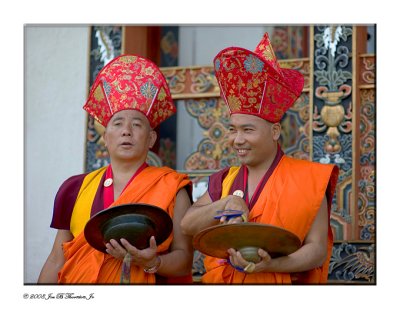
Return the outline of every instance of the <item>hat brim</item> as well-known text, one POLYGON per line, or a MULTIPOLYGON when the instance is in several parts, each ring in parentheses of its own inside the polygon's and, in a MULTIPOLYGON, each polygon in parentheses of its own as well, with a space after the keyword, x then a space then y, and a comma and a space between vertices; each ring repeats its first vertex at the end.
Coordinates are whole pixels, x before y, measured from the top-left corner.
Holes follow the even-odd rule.
POLYGON ((149 245, 150 236, 154 236, 158 246, 168 238, 172 231, 173 225, 172 220, 168 213, 159 207, 147 204, 138 203, 136 204, 127 204, 110 207, 98 213, 88 221, 84 229, 84 234, 87 241, 92 247, 101 252, 106 253, 106 248, 105 244, 109 242, 111 238, 118 241, 122 238, 126 239, 132 245, 141 250, 147 248, 149 245))

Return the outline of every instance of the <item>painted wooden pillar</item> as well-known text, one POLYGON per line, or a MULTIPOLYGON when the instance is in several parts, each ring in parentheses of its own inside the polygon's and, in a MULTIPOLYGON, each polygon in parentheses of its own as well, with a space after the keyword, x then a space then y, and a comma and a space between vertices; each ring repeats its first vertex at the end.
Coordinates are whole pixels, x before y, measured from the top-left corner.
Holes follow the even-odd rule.
MULTIPOLYGON (((367 87, 363 85, 362 71, 365 61, 368 57, 362 56, 366 50, 367 31, 365 27, 359 26, 336 25, 334 26, 315 26, 310 29, 312 41, 310 49, 313 62, 311 72, 313 79, 313 91, 310 100, 310 112, 312 116, 311 152, 313 161, 324 163, 333 163, 339 166, 340 172, 331 212, 331 225, 334 231, 335 243, 330 268, 330 280, 336 280, 353 282, 357 280, 375 282, 374 264, 375 246, 374 242, 375 222, 374 166, 375 162, 374 155, 374 131, 375 126, 373 83, 367 87)), ((374 75, 374 66, 370 64, 368 73, 374 75)))

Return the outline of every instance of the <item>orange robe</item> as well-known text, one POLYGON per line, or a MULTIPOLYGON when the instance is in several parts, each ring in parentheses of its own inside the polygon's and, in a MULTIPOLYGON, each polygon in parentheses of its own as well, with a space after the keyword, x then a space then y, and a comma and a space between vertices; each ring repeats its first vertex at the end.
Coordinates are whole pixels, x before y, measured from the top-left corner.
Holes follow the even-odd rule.
MULTIPOLYGON (((74 214, 80 212, 75 210, 71 220, 71 226, 80 226, 81 230, 73 240, 63 244, 65 258, 66 262, 58 275, 59 283, 79 283, 92 284, 96 283, 119 284, 120 278, 122 261, 114 258, 110 255, 100 252, 90 246, 85 239, 83 231, 84 224, 74 221, 74 214)), ((174 206, 177 192, 182 188, 190 184, 190 180, 185 175, 177 173, 171 169, 166 167, 159 168, 149 166, 139 173, 121 195, 110 207, 128 203, 145 203, 155 205, 167 211, 172 219, 174 211, 174 206)), ((83 184, 74 207, 82 208, 86 207, 87 203, 91 203, 98 184, 98 178, 103 174, 96 171, 87 175, 89 181, 83 184)), ((141 267, 131 265, 131 275, 130 282, 133 284, 155 284, 155 275, 145 273, 141 267)), ((168 239, 158 246, 157 252, 167 252, 172 240, 172 232, 168 239)), ((188 284, 188 278, 184 278, 184 282, 188 284)))
MULTIPOLYGON (((298 160, 283 156, 265 185, 257 201, 249 213, 249 222, 257 222, 282 227, 296 234, 303 242, 316 216, 326 193, 330 213, 331 202, 338 175, 338 168, 333 165, 326 165, 302 160, 298 160)), ((290 273, 278 273, 264 272, 249 274, 237 271, 223 260, 207 256, 204 261, 206 273, 202 278, 202 283, 225 284, 292 284, 292 278, 290 273)), ((333 235, 329 224, 327 256, 324 266, 299 274, 297 283, 323 283, 327 281, 329 263, 333 244, 333 235)), ((239 170, 239 167, 231 167, 222 184, 222 198, 226 196, 239 170)))

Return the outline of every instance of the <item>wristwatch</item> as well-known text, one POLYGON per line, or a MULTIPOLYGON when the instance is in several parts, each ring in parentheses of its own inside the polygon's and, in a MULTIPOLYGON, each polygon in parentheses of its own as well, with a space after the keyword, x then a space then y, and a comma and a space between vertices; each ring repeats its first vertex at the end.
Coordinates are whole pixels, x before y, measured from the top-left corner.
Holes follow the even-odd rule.
POLYGON ((144 268, 144 272, 146 273, 153 274, 151 273, 156 273, 158 270, 161 264, 161 258, 158 256, 157 256, 155 265, 147 268, 144 268))

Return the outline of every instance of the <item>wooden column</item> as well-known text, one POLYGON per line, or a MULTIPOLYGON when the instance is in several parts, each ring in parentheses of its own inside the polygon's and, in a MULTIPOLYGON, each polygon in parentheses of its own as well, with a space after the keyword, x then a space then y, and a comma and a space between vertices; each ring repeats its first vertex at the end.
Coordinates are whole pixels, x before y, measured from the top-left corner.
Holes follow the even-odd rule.
POLYGON ((158 65, 160 65, 160 51, 161 29, 159 26, 123 26, 122 53, 129 54, 136 54, 151 60, 158 65))
POLYGON ((360 94, 360 62, 361 60, 360 55, 366 53, 367 41, 367 28, 364 26, 353 26, 353 43, 352 57, 353 73, 352 71, 353 79, 352 87, 353 89, 352 98, 353 104, 352 108, 353 118, 352 124, 353 140, 353 154, 352 197, 352 211, 355 212, 351 215, 354 219, 351 238, 350 240, 360 240, 360 216, 358 210, 358 202, 360 191, 359 185, 358 185, 361 178, 360 169, 360 109, 361 105, 360 94))

